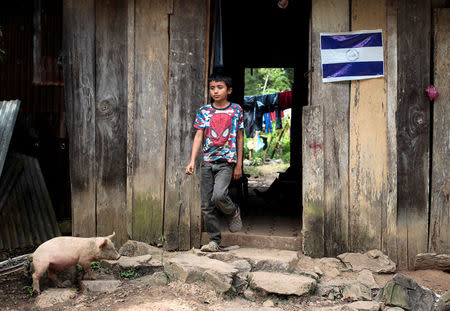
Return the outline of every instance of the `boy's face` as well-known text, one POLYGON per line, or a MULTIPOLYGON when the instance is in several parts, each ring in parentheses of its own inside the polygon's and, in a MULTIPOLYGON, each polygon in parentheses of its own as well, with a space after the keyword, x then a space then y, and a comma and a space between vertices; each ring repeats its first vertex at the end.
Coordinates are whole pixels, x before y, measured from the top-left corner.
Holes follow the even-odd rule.
POLYGON ((227 95, 231 94, 232 90, 232 88, 227 88, 225 82, 221 81, 212 81, 209 83, 209 87, 210 95, 214 100, 216 102, 226 101, 227 99, 227 95))

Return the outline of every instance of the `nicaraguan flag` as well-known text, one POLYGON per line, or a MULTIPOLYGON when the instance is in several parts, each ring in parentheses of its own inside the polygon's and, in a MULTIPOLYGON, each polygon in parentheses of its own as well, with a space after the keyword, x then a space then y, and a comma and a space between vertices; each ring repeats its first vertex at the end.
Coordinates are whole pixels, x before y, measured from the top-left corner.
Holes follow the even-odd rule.
POLYGON ((370 30, 341 33, 320 33, 321 49, 322 71, 323 82, 328 82, 352 80, 375 78, 384 76, 384 70, 382 36, 382 29, 370 30))

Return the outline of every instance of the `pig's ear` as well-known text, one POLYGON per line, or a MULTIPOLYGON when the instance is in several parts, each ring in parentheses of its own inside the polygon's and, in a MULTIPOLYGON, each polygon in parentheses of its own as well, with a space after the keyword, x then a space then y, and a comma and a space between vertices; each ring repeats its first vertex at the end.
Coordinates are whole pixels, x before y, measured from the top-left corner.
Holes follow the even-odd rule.
POLYGON ((105 238, 105 240, 104 238, 100 245, 100 248, 103 248, 107 246, 108 241, 109 240, 105 238))
POLYGON ((111 235, 107 236, 108 239, 112 239, 115 235, 115 233, 114 231, 111 235))

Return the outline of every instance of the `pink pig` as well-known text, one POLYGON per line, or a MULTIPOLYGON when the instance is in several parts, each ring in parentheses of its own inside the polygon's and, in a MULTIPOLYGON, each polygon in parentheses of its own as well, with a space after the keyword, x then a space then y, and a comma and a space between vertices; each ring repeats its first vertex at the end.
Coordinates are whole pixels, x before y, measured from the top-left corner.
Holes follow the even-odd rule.
POLYGON ((118 260, 120 256, 116 250, 111 239, 115 234, 114 232, 111 236, 103 237, 83 238, 77 237, 56 237, 45 242, 38 247, 32 255, 33 261, 32 260, 33 272, 32 276, 33 282, 33 291, 40 294, 39 280, 46 270, 48 271, 48 277, 59 287, 63 287, 56 275, 55 271, 64 269, 79 263, 83 269, 80 280, 87 271, 89 279, 95 279, 95 276, 91 269, 90 262, 102 259, 118 260))

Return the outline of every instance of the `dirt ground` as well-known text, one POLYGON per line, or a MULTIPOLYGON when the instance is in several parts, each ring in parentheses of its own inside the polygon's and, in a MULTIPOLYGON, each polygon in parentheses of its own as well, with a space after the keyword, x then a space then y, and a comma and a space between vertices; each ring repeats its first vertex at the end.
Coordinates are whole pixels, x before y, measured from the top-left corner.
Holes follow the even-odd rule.
MULTIPOLYGON (((328 301, 323 298, 314 296, 305 298, 294 297, 282 298, 274 296, 258 296, 254 302, 247 300, 241 296, 218 296, 211 287, 203 283, 186 284, 179 282, 173 282, 163 286, 152 286, 138 280, 125 280, 118 290, 113 293, 84 293, 77 292, 76 297, 65 303, 42 309, 38 308, 35 304, 36 297, 29 296, 28 290, 31 280, 25 276, 24 272, 20 271, 1 277, 0 282, 0 310, 48 310, 52 311, 61 310, 100 310, 117 311, 121 310, 184 311, 196 310, 201 311, 217 310, 222 311, 230 311, 239 310, 256 311, 268 299, 272 300, 278 308, 288 311, 301 310, 307 310, 313 306, 330 306, 342 304, 342 301, 328 301)), ((432 290, 439 295, 450 290, 450 274, 441 271, 429 270, 419 271, 402 271, 421 285, 432 290)), ((375 275, 376 282, 382 286, 394 275, 375 275)))

